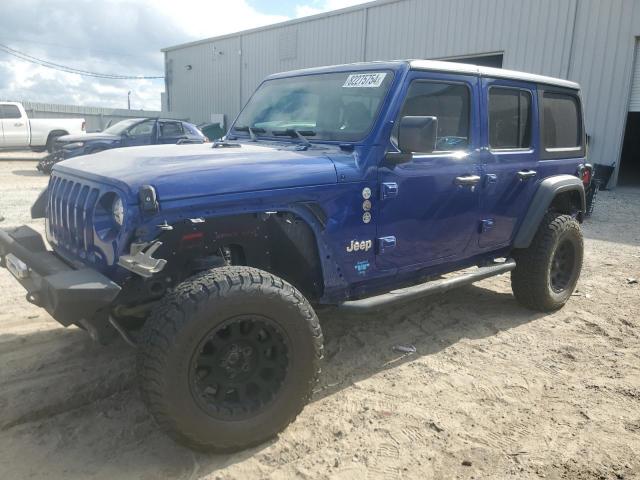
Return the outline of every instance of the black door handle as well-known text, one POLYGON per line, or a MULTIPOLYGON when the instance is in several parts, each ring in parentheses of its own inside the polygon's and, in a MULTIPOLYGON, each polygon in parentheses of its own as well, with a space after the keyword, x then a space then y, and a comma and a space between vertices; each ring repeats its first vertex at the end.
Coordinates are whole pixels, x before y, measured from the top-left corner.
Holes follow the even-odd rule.
POLYGON ((527 179, 535 177, 537 174, 537 172, 532 170, 525 170, 517 172, 517 176, 518 176, 520 180, 527 180, 527 179))
POLYGON ((471 186, 475 185, 479 183, 481 179, 481 177, 477 175, 466 175, 468 176, 464 176, 456 177, 454 182, 456 185, 463 186, 471 186))

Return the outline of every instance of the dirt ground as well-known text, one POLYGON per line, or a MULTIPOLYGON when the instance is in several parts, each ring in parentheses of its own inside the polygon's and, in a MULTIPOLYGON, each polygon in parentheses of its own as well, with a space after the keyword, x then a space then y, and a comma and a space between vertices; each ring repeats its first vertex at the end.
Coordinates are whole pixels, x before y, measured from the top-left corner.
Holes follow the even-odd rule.
MULTIPOLYGON (((331 310, 320 312, 327 352, 320 383, 311 402, 295 422, 275 440, 254 449, 231 455, 205 455, 177 446, 160 432, 146 412, 135 387, 134 352, 122 342, 108 347, 97 346, 77 327, 64 329, 46 314, 24 301, 24 292, 4 269, 0 276, 0 479, 130 479, 369 478, 562 478, 573 479, 640 478, 640 285, 626 280, 640 277, 640 188, 601 192, 594 216, 585 223, 586 259, 578 290, 564 309, 549 315, 530 312, 519 306, 511 295, 508 276, 497 277, 457 291, 371 316, 346 316, 331 310), (397 344, 414 344, 418 352, 404 356, 391 350, 397 344)), ((29 206, 47 182, 31 161, 0 161, 0 216, 6 217, 2 227, 29 222, 29 206)))

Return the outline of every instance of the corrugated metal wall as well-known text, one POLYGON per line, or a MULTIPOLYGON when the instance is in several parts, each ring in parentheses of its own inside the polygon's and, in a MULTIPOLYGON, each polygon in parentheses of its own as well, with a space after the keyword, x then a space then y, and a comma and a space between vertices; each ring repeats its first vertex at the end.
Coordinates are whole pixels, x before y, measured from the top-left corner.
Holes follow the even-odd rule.
POLYGON ((598 163, 612 163, 619 158, 628 104, 636 36, 640 36, 640 0, 381 0, 345 10, 210 40, 166 51, 168 70, 168 95, 171 109, 186 112, 199 121, 208 120, 211 113, 224 113, 230 123, 261 80, 270 73, 306 67, 363 61, 405 58, 440 58, 496 52, 504 53, 503 67, 571 79, 583 84, 588 130, 592 137, 592 157, 598 163))
MULTIPOLYGON (((588 129, 592 136, 590 148, 592 158, 598 163, 611 165, 618 162, 620 157, 629 103, 636 36, 640 36, 640 2, 636 0, 580 0, 573 44, 573 50, 569 72, 569 77, 581 83, 588 129)), ((611 182, 616 184, 618 172, 617 168, 611 182)))
POLYGON ((561 77, 567 73, 563 66, 568 59, 571 41, 571 30, 565 27, 573 22, 576 0, 446 0, 409 0, 399 3, 389 4, 369 9, 367 31, 367 60, 399 58, 434 58, 460 56, 488 52, 504 52, 504 67, 561 77))
MULTIPOLYGON (((167 112, 140 110, 114 109, 97 107, 86 107, 74 105, 66 105, 24 101, 21 102, 30 118, 84 118, 86 122, 86 128, 88 132, 102 130, 107 126, 121 120, 129 118, 150 117, 161 117, 188 120, 188 118, 175 112, 167 112)), ((4 101, 17 101, 15 100, 1 100, 4 101)))
POLYGON ((211 113, 224 113, 233 115, 237 114, 241 104, 240 95, 241 75, 240 68, 241 54, 240 56, 241 40, 239 36, 217 40, 203 44, 182 49, 175 54, 171 51, 166 60, 166 81, 168 85, 168 106, 171 111, 187 112, 195 123, 209 121, 211 113))

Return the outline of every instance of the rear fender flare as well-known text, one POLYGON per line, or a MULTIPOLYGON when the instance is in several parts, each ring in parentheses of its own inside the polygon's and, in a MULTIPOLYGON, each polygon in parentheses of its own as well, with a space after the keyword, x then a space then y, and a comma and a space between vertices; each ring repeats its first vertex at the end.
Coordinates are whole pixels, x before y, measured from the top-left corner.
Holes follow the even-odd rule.
POLYGON ((534 196, 524 219, 518 230, 514 241, 513 248, 527 248, 531 243, 540 223, 554 200, 558 195, 567 192, 574 191, 578 193, 580 200, 579 210, 583 216, 586 208, 585 194, 584 187, 580 179, 571 175, 557 175, 543 180, 540 184, 534 196))

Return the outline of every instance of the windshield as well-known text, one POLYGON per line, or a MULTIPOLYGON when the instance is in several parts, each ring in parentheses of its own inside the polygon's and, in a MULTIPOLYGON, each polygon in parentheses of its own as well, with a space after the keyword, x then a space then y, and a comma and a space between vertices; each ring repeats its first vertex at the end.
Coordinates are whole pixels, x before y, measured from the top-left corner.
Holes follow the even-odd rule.
POLYGON ((236 132, 247 132, 249 127, 255 136, 266 135, 275 136, 282 135, 296 138, 300 134, 312 140, 357 141, 362 139, 370 130, 393 79, 392 72, 380 71, 376 72, 351 72, 320 74, 269 80, 258 89, 233 125, 236 132))
POLYGON ((115 135, 120 135, 125 132, 128 128, 137 123, 141 122, 142 119, 129 119, 118 122, 104 130, 103 133, 115 135))

